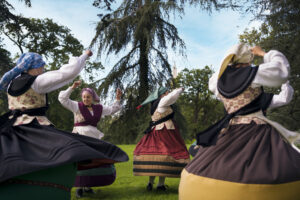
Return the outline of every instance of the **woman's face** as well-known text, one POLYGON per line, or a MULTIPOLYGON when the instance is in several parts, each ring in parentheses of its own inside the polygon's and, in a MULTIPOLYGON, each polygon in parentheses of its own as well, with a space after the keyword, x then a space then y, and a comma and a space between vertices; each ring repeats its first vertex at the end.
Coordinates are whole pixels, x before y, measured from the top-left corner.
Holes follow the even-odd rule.
POLYGON ((37 76, 43 73, 44 71, 44 67, 45 66, 33 69, 28 70, 28 74, 35 76, 37 76))
POLYGON ((93 102, 93 98, 91 94, 89 92, 85 91, 82 93, 82 102, 83 102, 85 106, 91 106, 93 102))
POLYGON ((169 91, 166 91, 165 93, 161 95, 161 98, 169 94, 169 91))

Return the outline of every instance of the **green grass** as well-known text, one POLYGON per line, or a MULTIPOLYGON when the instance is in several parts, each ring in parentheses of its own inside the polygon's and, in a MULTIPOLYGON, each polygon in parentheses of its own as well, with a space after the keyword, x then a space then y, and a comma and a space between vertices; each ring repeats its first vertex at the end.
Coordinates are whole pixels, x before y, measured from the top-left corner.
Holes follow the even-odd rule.
MULTIPOLYGON (((166 192, 157 192, 155 187, 152 191, 146 191, 146 186, 148 182, 149 177, 143 176, 133 176, 133 152, 136 145, 117 145, 127 153, 129 157, 129 161, 124 163, 119 163, 115 164, 116 169, 117 173, 117 177, 115 181, 112 185, 101 187, 94 187, 96 194, 86 194, 81 200, 111 199, 112 200, 118 199, 127 200, 178 200, 178 189, 180 178, 167 178, 165 183, 168 187, 166 192)), ((75 188, 72 189, 71 199, 76 200, 75 192, 75 188)), ((155 185, 158 181, 158 177, 155 178, 155 185)))

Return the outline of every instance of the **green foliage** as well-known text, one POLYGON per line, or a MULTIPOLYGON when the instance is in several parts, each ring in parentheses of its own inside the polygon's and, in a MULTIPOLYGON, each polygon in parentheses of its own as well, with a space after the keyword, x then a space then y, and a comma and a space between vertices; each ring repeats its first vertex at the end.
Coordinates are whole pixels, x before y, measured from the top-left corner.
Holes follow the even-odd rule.
MULTIPOLYGON (((14 9, 14 8, 9 2, 5 0, 1 0, 0 3, 0 24, 1 26, 3 22, 6 22, 10 20, 14 19, 14 20, 18 18, 17 16, 16 16, 10 11, 14 9)), ((31 1, 29 0, 22 0, 24 1, 25 5, 28 5, 26 6, 31 7, 31 1)), ((21 1, 23 1, 21 0, 19 0, 21 1)))
MULTIPOLYGON (((300 78, 299 80, 300 72, 300 60, 299 56, 300 50, 300 6, 299 1, 294 1, 290 0, 284 1, 272 1, 256 0, 251 2, 256 3, 256 7, 260 8, 259 12, 256 13, 257 18, 264 20, 262 24, 258 29, 246 30, 240 37, 241 41, 248 43, 251 45, 260 45, 266 50, 276 49, 282 52, 288 59, 291 68, 289 80, 295 91, 292 102, 287 106, 270 111, 268 114, 271 118, 283 124, 287 127, 293 130, 298 130, 300 126, 299 122, 300 118, 300 78), (268 10, 268 14, 263 13, 268 10)), ((278 90, 270 90, 274 92, 278 92, 278 90)))
MULTIPOLYGON (((6 50, 3 47, 0 40, 0 77, 2 77, 6 71, 10 70, 12 68, 13 64, 13 63, 10 57, 10 53, 6 50)), ((2 91, 0 93, 0 115, 8 111, 8 107, 6 93, 2 91)))
POLYGON ((59 68, 61 63, 65 63, 70 55, 79 56, 83 52, 83 47, 77 39, 73 37, 68 28, 64 26, 59 25, 52 20, 47 18, 42 20, 40 19, 29 18, 19 17, 18 19, 6 24, 3 30, 3 34, 7 36, 19 49, 22 54, 25 50, 28 51, 35 52, 40 54, 51 60, 50 68, 55 69, 59 68))
MULTIPOLYGON (((11 4, 4 0, 0 0, 0 34, 3 29, 5 24, 9 23, 11 20, 15 20, 19 17, 16 16, 10 11, 14 9, 14 8, 11 4)), ((12 61, 10 52, 6 50, 2 43, 2 39, 0 36, 0 77, 2 77, 6 71, 7 71, 13 67, 13 63, 12 61)), ((9 110, 8 109, 6 93, 2 91, 0 91, 0 114, 2 114, 9 110)), ((30 7, 31 5, 30 0, 24 0, 25 4, 30 7)))
POLYGON ((123 98, 126 101, 121 113, 117 116, 111 117, 107 117, 101 120, 100 124, 100 128, 105 134, 104 140, 119 144, 130 144, 137 143, 141 138, 144 134, 143 132, 147 127, 151 118, 150 119, 149 105, 141 108, 140 110, 135 109, 138 105, 134 100, 137 95, 137 90, 132 88, 125 93, 123 98))
POLYGON ((208 82, 213 72, 207 65, 202 69, 194 69, 190 70, 186 69, 179 73, 177 78, 174 81, 176 87, 184 87, 185 91, 176 103, 181 106, 182 114, 186 120, 187 126, 186 124, 188 134, 186 134, 188 139, 192 140, 195 136, 195 134, 205 129, 211 125, 224 115, 224 109, 222 104, 218 100, 214 98, 208 88, 208 82))

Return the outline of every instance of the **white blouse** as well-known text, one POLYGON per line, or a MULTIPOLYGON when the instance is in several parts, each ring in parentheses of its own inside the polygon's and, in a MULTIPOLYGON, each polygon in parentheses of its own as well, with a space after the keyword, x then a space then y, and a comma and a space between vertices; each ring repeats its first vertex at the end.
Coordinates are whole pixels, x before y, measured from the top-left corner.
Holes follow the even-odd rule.
POLYGON ((68 84, 73 81, 80 72, 81 72, 85 65, 85 60, 87 59, 88 55, 85 53, 78 57, 71 57, 68 64, 63 65, 60 69, 47 72, 44 73, 38 76, 33 83, 31 87, 34 91, 40 94, 48 93, 55 90, 60 88, 68 84))
POLYGON ((167 95, 161 98, 161 99, 156 110, 160 113, 161 113, 165 112, 168 107, 169 106, 175 103, 177 99, 178 99, 180 94, 183 92, 183 88, 178 88, 176 89, 175 89, 167 95))
MULTIPOLYGON (((70 96, 73 90, 70 86, 68 89, 60 92, 58 98, 58 99, 63 106, 67 109, 71 111, 75 114, 80 112, 78 104, 78 102, 70 99, 70 96)), ((95 127, 90 125, 87 126, 74 126, 73 132, 92 137, 100 139, 105 135, 95 127)), ((120 101, 116 100, 112 106, 106 106, 102 105, 103 109, 102 111, 101 118, 105 116, 112 115, 114 114, 121 109, 120 101)), ((90 111, 92 115, 93 115, 93 111, 90 111)))
POLYGON ((281 92, 277 95, 274 95, 273 97, 270 105, 269 108, 270 109, 286 105, 290 103, 293 97, 294 91, 294 90, 290 84, 289 86, 289 81, 285 82, 287 83, 282 84, 281 88, 281 92))
MULTIPOLYGON (((31 86, 31 87, 34 91, 35 92, 39 94, 44 94, 55 90, 73 81, 76 77, 81 71, 85 65, 85 60, 87 59, 88 55, 85 53, 78 57, 72 57, 69 59, 69 63, 62 66, 59 70, 55 70, 47 72, 44 73, 38 76, 37 77, 31 86)), ((24 114, 23 115, 18 117, 14 125, 15 126, 23 124, 27 124, 31 122, 32 120, 37 119, 40 124, 45 125, 49 125, 52 123, 44 116, 31 116, 24 114)))
MULTIPOLYGON (((251 85, 253 88, 262 86, 271 87, 278 87, 282 85, 281 89, 281 93, 277 95, 274 95, 271 103, 269 108, 273 108, 281 106, 289 103, 293 96, 293 88, 288 84, 290 83, 285 83, 288 79, 290 67, 288 61, 284 55, 280 52, 276 50, 272 50, 264 55, 264 63, 260 64, 256 75, 251 85)), ((213 92, 217 98, 219 93, 217 88, 218 74, 220 72, 215 72, 209 80, 209 90, 213 92)))

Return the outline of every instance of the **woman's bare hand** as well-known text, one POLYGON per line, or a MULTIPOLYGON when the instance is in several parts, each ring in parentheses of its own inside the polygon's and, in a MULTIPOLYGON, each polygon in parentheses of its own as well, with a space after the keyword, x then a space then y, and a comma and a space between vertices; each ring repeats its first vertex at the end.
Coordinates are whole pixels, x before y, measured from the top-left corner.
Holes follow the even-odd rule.
POLYGON ((77 80, 79 81, 75 81, 72 86, 72 89, 74 89, 78 87, 81 83, 81 80, 77 80))
POLYGON ((121 100, 122 92, 119 88, 118 88, 116 92, 116 100, 121 100))
POLYGON ((90 58, 93 54, 93 52, 91 50, 86 50, 85 54, 86 53, 90 58))
POLYGON ((260 46, 254 46, 256 47, 252 47, 251 50, 254 55, 263 57, 266 53, 265 54, 265 50, 264 52, 260 46))

